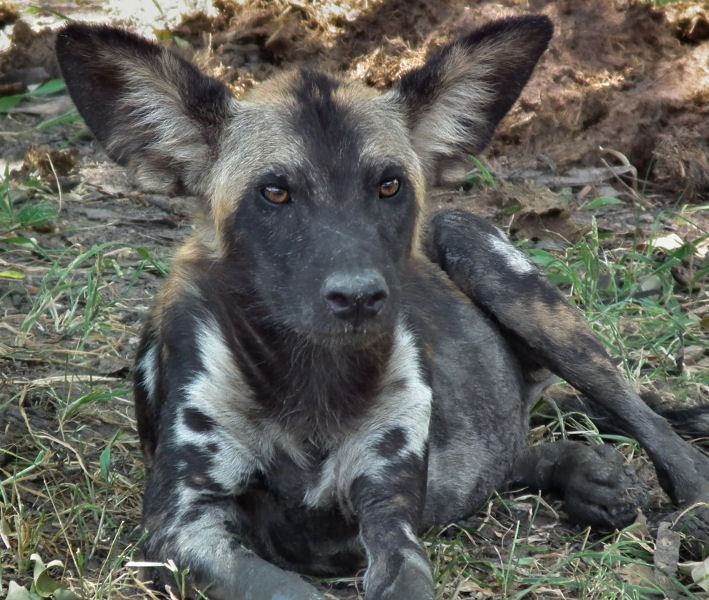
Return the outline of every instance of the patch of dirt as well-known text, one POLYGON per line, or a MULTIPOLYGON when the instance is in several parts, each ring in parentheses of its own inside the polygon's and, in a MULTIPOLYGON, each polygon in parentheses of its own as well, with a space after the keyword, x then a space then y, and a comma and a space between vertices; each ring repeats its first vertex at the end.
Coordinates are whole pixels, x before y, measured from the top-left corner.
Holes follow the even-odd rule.
POLYGON ((54 54, 54 44, 55 32, 50 28, 44 28, 36 32, 25 20, 19 19, 14 25, 10 41, 10 48, 0 55, 0 75, 5 75, 12 71, 30 68, 43 67, 48 75, 52 77, 59 77, 59 71, 54 54))
POLYGON ((697 44, 709 39, 709 7, 695 4, 695 3, 683 1, 667 5, 664 10, 667 19, 673 29, 674 35, 683 42, 697 44))
MULTIPOLYGON (((533 10, 551 16, 557 29, 549 51, 543 58, 523 96, 497 132, 489 154, 501 160, 532 164, 540 153, 560 172, 572 166, 600 164, 601 148, 611 148, 625 155, 641 177, 654 184, 653 190, 683 201, 701 201, 709 196, 709 58, 706 9, 685 1, 660 9, 641 1, 593 2, 566 0, 559 2, 534 1, 533 10)), ((244 7, 225 2, 219 3, 220 16, 212 20, 188 18, 175 32, 202 46, 208 25, 213 66, 222 76, 225 72, 237 91, 255 84, 279 69, 311 63, 362 78, 374 87, 387 87, 403 72, 420 62, 430 50, 492 18, 528 12, 528 5, 513 1, 497 3, 480 2, 472 7, 457 0, 445 4, 431 0, 383 0, 365 11, 355 2, 346 3, 342 10, 330 12, 318 4, 250 2, 244 7)))

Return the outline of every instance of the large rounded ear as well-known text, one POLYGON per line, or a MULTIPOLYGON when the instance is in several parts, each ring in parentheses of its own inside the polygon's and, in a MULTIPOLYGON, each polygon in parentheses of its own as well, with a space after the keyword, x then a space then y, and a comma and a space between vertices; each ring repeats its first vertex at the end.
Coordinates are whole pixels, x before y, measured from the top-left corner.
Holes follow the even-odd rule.
POLYGON ((422 161, 428 180, 439 182, 461 174, 459 169, 471 154, 477 154, 486 146, 497 124, 515 102, 548 44, 553 32, 552 22, 546 16, 525 16, 495 21, 451 43, 432 55, 422 67, 406 73, 386 97, 403 111, 411 132, 413 144, 422 161))
POLYGON ((168 50, 123 30, 104 26, 71 24, 59 32, 56 44, 57 58, 71 97, 91 131, 115 161, 132 169, 140 183, 153 189, 173 190, 182 188, 193 194, 202 194, 205 188, 204 176, 217 153, 219 140, 226 120, 236 102, 224 85, 202 74, 195 66, 168 50))

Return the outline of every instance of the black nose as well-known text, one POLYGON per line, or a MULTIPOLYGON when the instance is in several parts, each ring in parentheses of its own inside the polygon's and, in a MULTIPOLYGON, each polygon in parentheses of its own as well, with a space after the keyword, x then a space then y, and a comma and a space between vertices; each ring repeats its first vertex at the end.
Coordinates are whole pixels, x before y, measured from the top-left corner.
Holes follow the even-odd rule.
POLYGON ((374 270, 367 270, 357 273, 335 273, 327 277, 322 287, 322 294, 329 308, 335 316, 344 320, 357 321, 375 316, 380 312, 384 305, 389 293, 387 285, 382 275, 374 270))

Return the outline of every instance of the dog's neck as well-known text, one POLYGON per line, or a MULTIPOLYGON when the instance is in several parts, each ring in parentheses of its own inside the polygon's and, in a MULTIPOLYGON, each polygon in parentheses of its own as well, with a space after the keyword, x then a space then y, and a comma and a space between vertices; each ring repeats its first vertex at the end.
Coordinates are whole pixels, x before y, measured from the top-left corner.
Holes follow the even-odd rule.
POLYGON ((236 357, 262 411, 262 416, 275 421, 285 429, 313 440, 337 437, 339 432, 344 432, 365 412, 368 405, 374 402, 391 351, 393 335, 383 335, 365 347, 317 343, 298 332, 293 332, 272 323, 251 321, 250 326, 234 333, 238 336, 237 344, 243 351, 236 353, 236 357))

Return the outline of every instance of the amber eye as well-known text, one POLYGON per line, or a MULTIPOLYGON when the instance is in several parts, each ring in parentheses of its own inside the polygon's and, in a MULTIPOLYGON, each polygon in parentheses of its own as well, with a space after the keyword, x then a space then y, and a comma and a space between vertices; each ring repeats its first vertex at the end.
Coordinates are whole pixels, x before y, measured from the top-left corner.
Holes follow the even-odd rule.
POLYGON ((290 194, 288 190, 274 185, 268 185, 261 190, 262 196, 269 202, 273 204, 284 204, 290 201, 290 194))
POLYGON ((394 178, 383 182, 379 185, 379 198, 390 198, 396 195, 400 188, 400 183, 398 179, 394 178))

